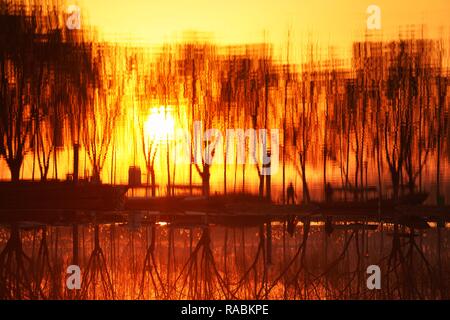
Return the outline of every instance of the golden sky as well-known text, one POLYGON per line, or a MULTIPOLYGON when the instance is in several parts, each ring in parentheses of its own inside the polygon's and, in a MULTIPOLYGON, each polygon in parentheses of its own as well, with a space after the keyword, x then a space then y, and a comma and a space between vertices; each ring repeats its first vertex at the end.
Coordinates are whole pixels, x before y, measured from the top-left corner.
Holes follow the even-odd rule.
POLYGON ((73 4, 79 4, 91 23, 98 26, 102 32, 109 36, 116 34, 127 35, 154 43, 160 42, 184 30, 194 30, 212 32, 217 39, 227 42, 256 42, 262 39, 263 30, 267 31, 271 39, 278 41, 286 38, 286 33, 289 27, 296 33, 311 32, 319 35, 325 41, 333 41, 360 33, 365 28, 367 7, 371 4, 376 4, 381 8, 383 29, 390 30, 410 24, 426 24, 436 28, 442 26, 448 30, 449 26, 450 0, 374 0, 370 1, 362 0, 75 0, 73 4))
POLYGON ((376 4, 381 8, 382 30, 383 38, 397 38, 400 31, 404 31, 413 26, 427 25, 426 35, 434 37, 443 36, 448 40, 450 27, 448 16, 450 9, 450 0, 276 0, 65 0, 69 4, 76 4, 81 7, 84 21, 98 28, 102 39, 126 41, 154 45, 181 37, 185 31, 198 31, 208 33, 218 42, 227 44, 261 42, 266 40, 277 46, 285 46, 289 29, 293 46, 313 42, 325 47, 334 46, 341 50, 349 50, 352 41, 362 38, 365 34, 367 17, 366 8, 372 4, 376 4))

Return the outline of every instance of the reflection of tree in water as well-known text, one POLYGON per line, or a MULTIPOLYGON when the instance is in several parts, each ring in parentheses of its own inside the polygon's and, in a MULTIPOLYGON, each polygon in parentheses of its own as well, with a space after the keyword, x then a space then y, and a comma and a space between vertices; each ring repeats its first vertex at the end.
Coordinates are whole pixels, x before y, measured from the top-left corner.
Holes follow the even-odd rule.
POLYGON ((151 230, 151 240, 146 252, 143 265, 142 276, 139 292, 139 297, 140 299, 144 298, 144 292, 146 288, 146 278, 148 275, 150 282, 148 286, 148 290, 153 293, 154 298, 157 299, 166 297, 166 293, 165 286, 162 279, 156 263, 155 256, 156 225, 152 225, 151 230))
POLYGON ((33 264, 34 288, 34 292, 38 295, 37 297, 42 299, 49 298, 54 299, 61 298, 58 284, 60 284, 60 273, 56 272, 56 266, 52 266, 48 243, 47 238, 47 228, 43 227, 41 230, 41 239, 39 244, 39 248, 36 256, 32 255, 33 264))
POLYGON ((258 232, 259 238, 258 246, 253 260, 250 266, 246 270, 233 289, 233 295, 237 297, 244 298, 253 298, 258 299, 263 298, 263 292, 267 283, 267 268, 265 240, 264 229, 264 225, 261 225, 258 232), (258 267, 262 264, 262 272, 258 267))
MULTIPOLYGON (((342 251, 340 253, 330 264, 326 265, 325 269, 320 274, 315 276, 312 282, 315 288, 320 287, 326 294, 329 298, 343 298, 346 294, 350 297, 354 295, 352 285, 358 283, 355 289, 358 293, 361 287, 357 281, 361 280, 360 275, 366 271, 361 268, 361 254, 359 246, 359 230, 353 230, 350 235, 350 236, 345 239, 342 251), (351 264, 344 262, 349 253, 352 242, 354 239, 356 255, 355 270, 350 272, 351 264)), ((313 292, 319 299, 322 292, 317 292, 313 292)), ((307 298, 312 298, 311 295, 306 294, 307 298)))
POLYGON ((96 299, 100 298, 107 299, 114 299, 115 296, 114 287, 111 280, 106 261, 102 248, 100 247, 99 232, 99 226, 95 224, 94 231, 94 247, 88 262, 84 273, 83 274, 83 281, 81 295, 82 299, 96 299))
POLYGON ((302 292, 302 285, 305 289, 307 287, 308 279, 308 274, 306 268, 306 250, 308 238, 310 230, 310 221, 308 218, 303 221, 303 230, 302 241, 297 250, 293 256, 283 267, 279 275, 277 276, 268 289, 269 292, 277 285, 280 280, 283 280, 284 293, 284 297, 288 296, 289 289, 292 287, 294 291, 293 295, 297 297, 297 294, 302 292), (296 267, 296 263, 299 259, 300 263, 296 267), (301 278, 302 270, 305 277, 301 278))
POLYGON ((22 246, 22 242, 19 228, 16 224, 11 226, 10 236, 4 248, 0 254, 0 299, 18 299, 37 298, 32 281, 31 273, 32 261, 25 253, 22 246))
POLYGON ((236 298, 230 290, 219 271, 211 248, 211 241, 210 228, 205 226, 200 239, 175 281, 176 287, 178 294, 176 298, 199 299, 208 299, 225 298, 225 299, 236 298))
POLYGON ((446 298, 441 289, 444 284, 443 279, 438 279, 442 276, 437 272, 435 277, 434 275, 435 269, 440 267, 439 265, 433 268, 425 256, 422 248, 417 244, 416 239, 419 235, 415 233, 415 228, 410 228, 409 233, 400 232, 398 224, 395 224, 392 236, 392 245, 390 253, 385 259, 387 259, 386 286, 386 293, 387 297, 396 297, 402 299, 425 299, 427 294, 435 295, 440 291, 441 298, 446 298), (415 253, 419 256, 419 262, 415 257, 415 253), (425 282, 428 284, 425 288, 423 284, 425 282), (421 277, 416 276, 421 273, 421 277))
POLYGON ((70 228, 52 227, 34 227, 31 233, 16 226, 0 229, 1 238, 0 269, 0 299, 58 299, 62 298, 89 299, 135 298, 142 299, 320 299, 446 299, 447 293, 449 252, 436 246, 438 240, 444 249, 448 242, 448 229, 432 229, 422 230, 416 226, 399 221, 393 224, 384 224, 383 229, 369 230, 364 223, 335 222, 326 228, 323 224, 315 225, 309 219, 301 218, 302 224, 295 228, 292 237, 285 237, 286 228, 278 224, 273 224, 273 260, 271 266, 267 262, 266 233, 263 227, 242 228, 242 234, 233 241, 222 240, 227 237, 225 228, 215 226, 201 227, 198 242, 191 247, 191 232, 172 232, 174 228, 154 225, 138 231, 138 236, 147 232, 148 243, 144 237, 137 237, 132 251, 130 245, 119 240, 129 238, 132 231, 126 228, 115 229, 109 244, 115 248, 100 247, 100 237, 110 231, 94 226, 93 238, 87 237, 83 244, 93 241, 92 253, 81 266, 83 274, 81 291, 63 290, 67 278, 66 267, 70 262, 72 235, 70 228), (370 290, 366 288, 367 266, 380 265, 382 290, 370 290), (135 269, 128 263, 114 263, 114 255, 119 256, 118 262, 134 261, 135 269))

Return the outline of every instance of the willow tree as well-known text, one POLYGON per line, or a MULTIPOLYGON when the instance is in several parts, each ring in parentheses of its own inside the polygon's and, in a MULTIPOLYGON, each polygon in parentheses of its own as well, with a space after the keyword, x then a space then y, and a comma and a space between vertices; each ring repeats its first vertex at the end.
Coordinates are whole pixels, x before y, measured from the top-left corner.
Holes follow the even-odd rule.
POLYGON ((194 150, 193 157, 196 170, 202 181, 202 195, 209 195, 210 191, 210 186, 211 168, 217 151, 218 143, 217 136, 211 131, 214 137, 203 136, 203 133, 207 133, 209 130, 216 130, 220 124, 219 121, 221 112, 220 107, 220 103, 214 93, 214 89, 215 83, 219 81, 217 77, 218 63, 215 51, 215 47, 206 44, 201 46, 202 56, 203 56, 200 76, 198 80, 199 84, 199 102, 196 109, 197 113, 202 119, 201 124, 197 130, 200 130, 201 141, 204 141, 204 151, 201 147, 201 159, 199 159, 198 150, 194 150))
MULTIPOLYGON (((262 54, 254 60, 255 66, 254 72, 251 78, 250 87, 251 103, 250 107, 251 127, 255 132, 259 129, 264 128, 264 129, 268 128, 270 113, 274 110, 271 110, 272 104, 270 100, 270 90, 278 85, 279 76, 278 74, 272 58, 271 48, 268 44, 264 44, 260 49, 262 54)), ((266 196, 270 199, 270 175, 265 175, 264 170, 264 166, 267 164, 263 164, 256 157, 256 153, 252 152, 253 154, 255 166, 259 179, 259 195, 261 198, 264 194, 264 184, 266 181, 266 196)), ((264 158, 270 157, 270 149, 265 140, 262 144, 262 154, 264 158)), ((256 143, 256 135, 253 138, 256 143)))
POLYGON ((25 7, 17 11, 11 11, 3 1, 1 5, 0 22, 0 93, 0 155, 5 159, 11 174, 11 179, 15 181, 19 180, 20 171, 25 155, 29 148, 30 135, 32 130, 32 111, 31 107, 34 101, 32 89, 35 85, 33 81, 33 63, 35 43, 37 36, 36 25, 31 17, 25 14, 25 7))
POLYGON ((145 64, 147 57, 141 52, 135 51, 135 54, 139 54, 139 59, 136 59, 135 64, 135 75, 136 73, 135 91, 140 107, 138 116, 140 143, 141 141, 141 149, 145 162, 147 173, 147 184, 151 182, 151 193, 153 197, 156 196, 156 177, 155 162, 160 143, 156 135, 149 134, 146 129, 153 129, 151 128, 146 128, 146 121, 148 116, 149 106, 151 106, 154 98, 157 94, 155 91, 155 81, 153 78, 156 74, 153 69, 151 64, 149 65, 145 64))
POLYGON ((293 134, 292 132, 293 145, 300 161, 295 163, 296 170, 300 174, 302 181, 303 202, 308 203, 311 199, 308 184, 306 166, 314 131, 313 128, 317 120, 317 106, 320 89, 318 75, 316 70, 317 66, 313 59, 313 52, 311 46, 310 56, 310 60, 303 71, 301 80, 296 83, 295 99, 294 112, 295 115, 292 126, 293 134))
POLYGON ((391 177, 393 190, 393 198, 398 199, 399 195, 401 174, 405 163, 408 150, 411 146, 412 125, 411 102, 411 98, 415 93, 410 90, 415 86, 410 82, 415 80, 412 77, 413 60, 408 50, 407 42, 401 40, 398 44, 392 43, 391 54, 393 58, 393 64, 389 67, 389 71, 386 95, 390 103, 390 108, 386 110, 384 127, 385 153, 391 177))
POLYGON ((46 180, 50 167, 50 160, 53 155, 54 177, 58 178, 57 157, 57 150, 65 145, 65 119, 68 119, 71 140, 77 145, 79 138, 79 130, 75 129, 80 126, 84 116, 85 98, 89 89, 93 84, 95 68, 90 61, 91 52, 89 43, 67 36, 63 30, 55 29, 49 37, 45 47, 41 43, 36 51, 38 56, 35 75, 36 79, 35 96, 36 100, 33 106, 33 150, 39 166, 41 180, 46 180))
POLYGON ((82 133, 84 145, 92 168, 92 180, 95 182, 101 182, 101 173, 106 161, 117 122, 121 113, 124 88, 123 66, 120 53, 117 48, 107 46, 103 46, 98 48, 94 59, 94 63, 99 69, 97 73, 98 77, 97 86, 92 88, 88 97, 86 109, 86 118, 82 127, 82 133))
MULTIPOLYGON (((42 7, 25 4, 13 4, 6 1, 0 1, 0 129, 0 154, 6 161, 11 173, 11 179, 15 181, 19 180, 20 172, 26 153, 32 151, 37 159, 41 179, 45 181, 49 172, 51 154, 55 167, 55 178, 57 174, 56 148, 63 145, 64 118, 67 114, 67 107, 74 98, 71 93, 82 96, 88 86, 80 78, 87 78, 90 73, 86 71, 86 67, 90 68, 89 45, 66 33, 58 24, 59 8, 42 7)), ((81 114, 79 109, 72 114, 81 114)), ((80 37, 85 31, 78 31, 80 37)), ((34 174, 34 160, 33 162, 33 178, 34 174)))

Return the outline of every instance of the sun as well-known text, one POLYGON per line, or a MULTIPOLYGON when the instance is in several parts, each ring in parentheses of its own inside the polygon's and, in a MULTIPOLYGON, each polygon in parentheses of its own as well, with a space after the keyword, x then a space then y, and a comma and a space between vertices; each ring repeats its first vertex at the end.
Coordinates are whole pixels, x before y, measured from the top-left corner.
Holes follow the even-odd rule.
POLYGON ((175 125, 175 121, 172 114, 172 108, 168 106, 159 106, 151 109, 149 114, 144 124, 144 131, 149 139, 161 141, 162 140, 172 140, 174 135, 175 125))

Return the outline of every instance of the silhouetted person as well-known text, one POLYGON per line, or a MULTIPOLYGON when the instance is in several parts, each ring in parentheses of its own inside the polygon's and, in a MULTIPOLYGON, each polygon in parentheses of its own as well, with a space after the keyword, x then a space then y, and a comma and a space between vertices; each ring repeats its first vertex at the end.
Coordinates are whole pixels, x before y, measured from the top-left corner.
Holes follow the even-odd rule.
POLYGON ((325 193, 325 198, 326 202, 331 202, 333 197, 333 188, 329 182, 326 184, 325 193))
POLYGON ((292 182, 291 183, 290 182, 286 191, 287 193, 287 204, 291 204, 291 200, 292 200, 292 204, 295 204, 295 199, 296 197, 294 189, 292 182))

